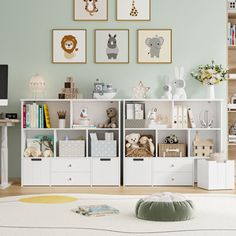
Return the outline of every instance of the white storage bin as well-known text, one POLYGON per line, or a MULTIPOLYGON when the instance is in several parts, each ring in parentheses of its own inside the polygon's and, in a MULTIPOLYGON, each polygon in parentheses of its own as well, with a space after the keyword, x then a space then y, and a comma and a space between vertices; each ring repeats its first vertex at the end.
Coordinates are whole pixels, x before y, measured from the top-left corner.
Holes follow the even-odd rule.
POLYGON ((60 140, 59 143, 59 156, 62 157, 85 157, 85 141, 83 140, 60 140))
POLYGON ((117 141, 115 140, 95 140, 91 141, 91 156, 94 157, 116 157, 117 155, 117 141))

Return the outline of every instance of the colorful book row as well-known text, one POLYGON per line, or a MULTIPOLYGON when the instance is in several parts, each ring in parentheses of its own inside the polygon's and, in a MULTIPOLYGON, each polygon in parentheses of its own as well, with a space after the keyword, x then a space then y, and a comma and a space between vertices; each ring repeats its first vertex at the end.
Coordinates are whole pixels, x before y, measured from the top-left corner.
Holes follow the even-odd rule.
POLYGON ((233 25, 230 21, 228 24, 228 45, 231 46, 235 46, 236 44, 236 34, 235 36, 236 30, 236 25, 233 25))
POLYGON ((23 128, 51 128, 49 113, 48 106, 47 104, 40 105, 38 104, 35 103, 31 104, 24 104, 23 107, 23 128))

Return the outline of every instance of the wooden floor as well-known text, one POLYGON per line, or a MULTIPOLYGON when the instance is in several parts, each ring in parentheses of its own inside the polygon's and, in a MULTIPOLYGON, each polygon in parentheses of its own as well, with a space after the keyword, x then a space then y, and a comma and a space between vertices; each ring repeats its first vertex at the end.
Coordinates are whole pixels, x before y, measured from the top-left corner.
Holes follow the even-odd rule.
POLYGON ((213 193, 236 194, 236 190, 218 191, 208 191, 194 187, 21 187, 19 180, 13 180, 13 185, 7 189, 3 190, 0 190, 0 197, 13 196, 23 195, 38 194, 64 193, 77 193, 100 194, 123 195, 147 195, 159 192, 167 192, 190 193, 207 193, 211 194, 213 193))

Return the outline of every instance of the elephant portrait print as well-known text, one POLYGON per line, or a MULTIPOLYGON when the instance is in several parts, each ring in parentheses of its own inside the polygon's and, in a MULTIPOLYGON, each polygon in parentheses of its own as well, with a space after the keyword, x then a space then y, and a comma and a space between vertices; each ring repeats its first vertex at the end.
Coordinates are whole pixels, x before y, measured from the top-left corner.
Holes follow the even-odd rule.
POLYGON ((138 30, 138 63, 151 64, 171 64, 172 62, 172 30, 170 29, 151 30, 147 29, 140 29, 142 30, 138 30))
POLYGON ((81 64, 86 63, 86 30, 53 30, 53 63, 77 63, 81 64))
POLYGON ((95 30, 95 63, 106 64, 125 64, 129 63, 129 30, 123 29, 107 29, 103 30, 95 30))
POLYGON ((81 21, 107 21, 108 19, 108 0, 74 0, 74 20, 81 21))

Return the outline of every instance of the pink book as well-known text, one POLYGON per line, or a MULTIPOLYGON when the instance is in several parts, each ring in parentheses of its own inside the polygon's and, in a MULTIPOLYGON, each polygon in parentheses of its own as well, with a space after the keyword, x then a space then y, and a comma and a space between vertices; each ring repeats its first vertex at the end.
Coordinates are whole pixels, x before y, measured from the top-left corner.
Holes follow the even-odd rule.
POLYGON ((23 108, 23 128, 26 128, 26 106, 24 103, 23 108))

